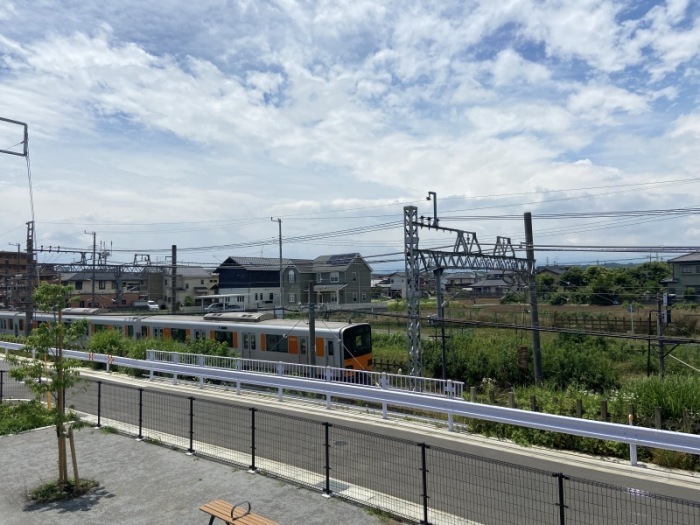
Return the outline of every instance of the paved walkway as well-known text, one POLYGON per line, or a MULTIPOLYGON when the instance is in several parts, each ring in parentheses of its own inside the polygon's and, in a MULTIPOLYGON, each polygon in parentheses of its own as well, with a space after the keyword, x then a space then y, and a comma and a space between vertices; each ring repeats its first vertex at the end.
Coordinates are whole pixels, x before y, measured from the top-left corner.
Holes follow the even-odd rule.
POLYGON ((208 524, 207 516, 197 509, 202 503, 219 498, 233 502, 250 501, 254 511, 282 524, 317 525, 354 525, 395 523, 372 515, 365 509, 335 498, 326 499, 319 493, 237 468, 123 436, 86 428, 75 433, 80 477, 96 480, 100 485, 92 494, 72 501, 50 504, 32 504, 27 497, 27 492, 38 485, 56 479, 57 448, 53 428, 45 428, 17 435, 0 437, 0 524, 5 525, 91 525, 96 523, 142 525, 208 524))

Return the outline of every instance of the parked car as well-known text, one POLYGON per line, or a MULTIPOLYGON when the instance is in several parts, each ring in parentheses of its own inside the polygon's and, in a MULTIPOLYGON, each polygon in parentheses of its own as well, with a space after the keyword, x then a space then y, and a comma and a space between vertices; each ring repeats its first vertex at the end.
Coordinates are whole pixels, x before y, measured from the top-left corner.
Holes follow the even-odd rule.
POLYGON ((241 306, 236 304, 231 305, 227 305, 223 303, 217 302, 218 303, 213 303, 209 305, 205 308, 205 313, 210 313, 228 311, 238 311, 242 310, 241 306))

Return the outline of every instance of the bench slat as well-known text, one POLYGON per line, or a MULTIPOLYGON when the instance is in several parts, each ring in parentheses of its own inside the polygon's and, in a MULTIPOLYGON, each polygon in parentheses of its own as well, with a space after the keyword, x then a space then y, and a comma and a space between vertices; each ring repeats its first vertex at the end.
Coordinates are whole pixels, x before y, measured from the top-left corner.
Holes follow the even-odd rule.
POLYGON ((278 525, 274 522, 252 512, 242 517, 246 510, 241 508, 236 508, 234 516, 238 518, 234 520, 231 519, 231 513, 234 507, 231 503, 223 500, 214 500, 201 506, 200 510, 214 517, 232 525, 278 525))

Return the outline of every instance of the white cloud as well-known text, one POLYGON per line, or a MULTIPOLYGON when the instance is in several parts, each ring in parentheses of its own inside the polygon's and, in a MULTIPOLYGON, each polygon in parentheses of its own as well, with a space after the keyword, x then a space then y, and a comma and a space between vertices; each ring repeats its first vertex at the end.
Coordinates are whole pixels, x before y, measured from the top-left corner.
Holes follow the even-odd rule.
MULTIPOLYGON (((689 91, 698 50, 697 21, 688 1, 672 0, 624 22, 631 5, 613 0, 548 1, 376 3, 369 0, 305 4, 288 0, 223 4, 205 0, 197 4, 128 2, 119 7, 80 4, 68 11, 61 3, 48 0, 33 7, 31 28, 18 23, 28 15, 27 5, 5 3, 0 9, 0 97, 7 111, 1 116, 29 122, 39 217, 44 220, 123 222, 196 221, 204 213, 229 218, 288 213, 319 213, 380 202, 398 202, 382 212, 400 215, 400 201, 431 190, 443 195, 493 195, 647 179, 688 174, 698 138, 697 101, 689 91), (686 82, 674 82, 676 72, 686 82)), ((11 210, 0 212, 0 232, 12 229, 14 216, 23 216, 26 175, 15 166, 2 192, 12 196, 11 210)), ((180 243, 221 243, 227 235, 255 238, 257 230, 232 227, 208 235, 183 232, 180 243)), ((341 229, 340 223, 309 220, 303 228, 341 229)), ((591 206, 616 205, 615 199, 602 199, 591 206)), ((518 197, 506 201, 517 207, 518 197)))
POLYGON ((602 125, 615 124, 615 115, 621 113, 637 114, 648 111, 648 103, 645 97, 611 85, 601 85, 594 83, 583 87, 569 97, 568 106, 570 111, 580 118, 602 125))

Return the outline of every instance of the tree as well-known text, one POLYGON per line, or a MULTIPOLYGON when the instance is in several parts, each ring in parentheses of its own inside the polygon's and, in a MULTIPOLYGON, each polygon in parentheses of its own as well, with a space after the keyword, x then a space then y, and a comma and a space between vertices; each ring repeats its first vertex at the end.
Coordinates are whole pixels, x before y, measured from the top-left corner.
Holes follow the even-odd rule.
POLYGON ((62 487, 68 485, 68 476, 65 423, 70 420, 66 413, 66 390, 76 385, 80 380, 76 367, 77 362, 64 359, 63 354, 64 345, 77 341, 86 333, 87 321, 75 321, 65 326, 62 320, 62 310, 70 303, 71 287, 42 283, 34 294, 34 301, 39 310, 54 312, 54 321, 39 324, 26 339, 26 348, 33 352, 34 358, 30 360, 14 359, 14 364, 19 365, 10 372, 13 378, 25 382, 39 400, 49 395, 53 397, 56 407, 53 413, 53 421, 55 425, 58 444, 58 485, 62 487), (55 347, 55 357, 50 353, 55 347))

